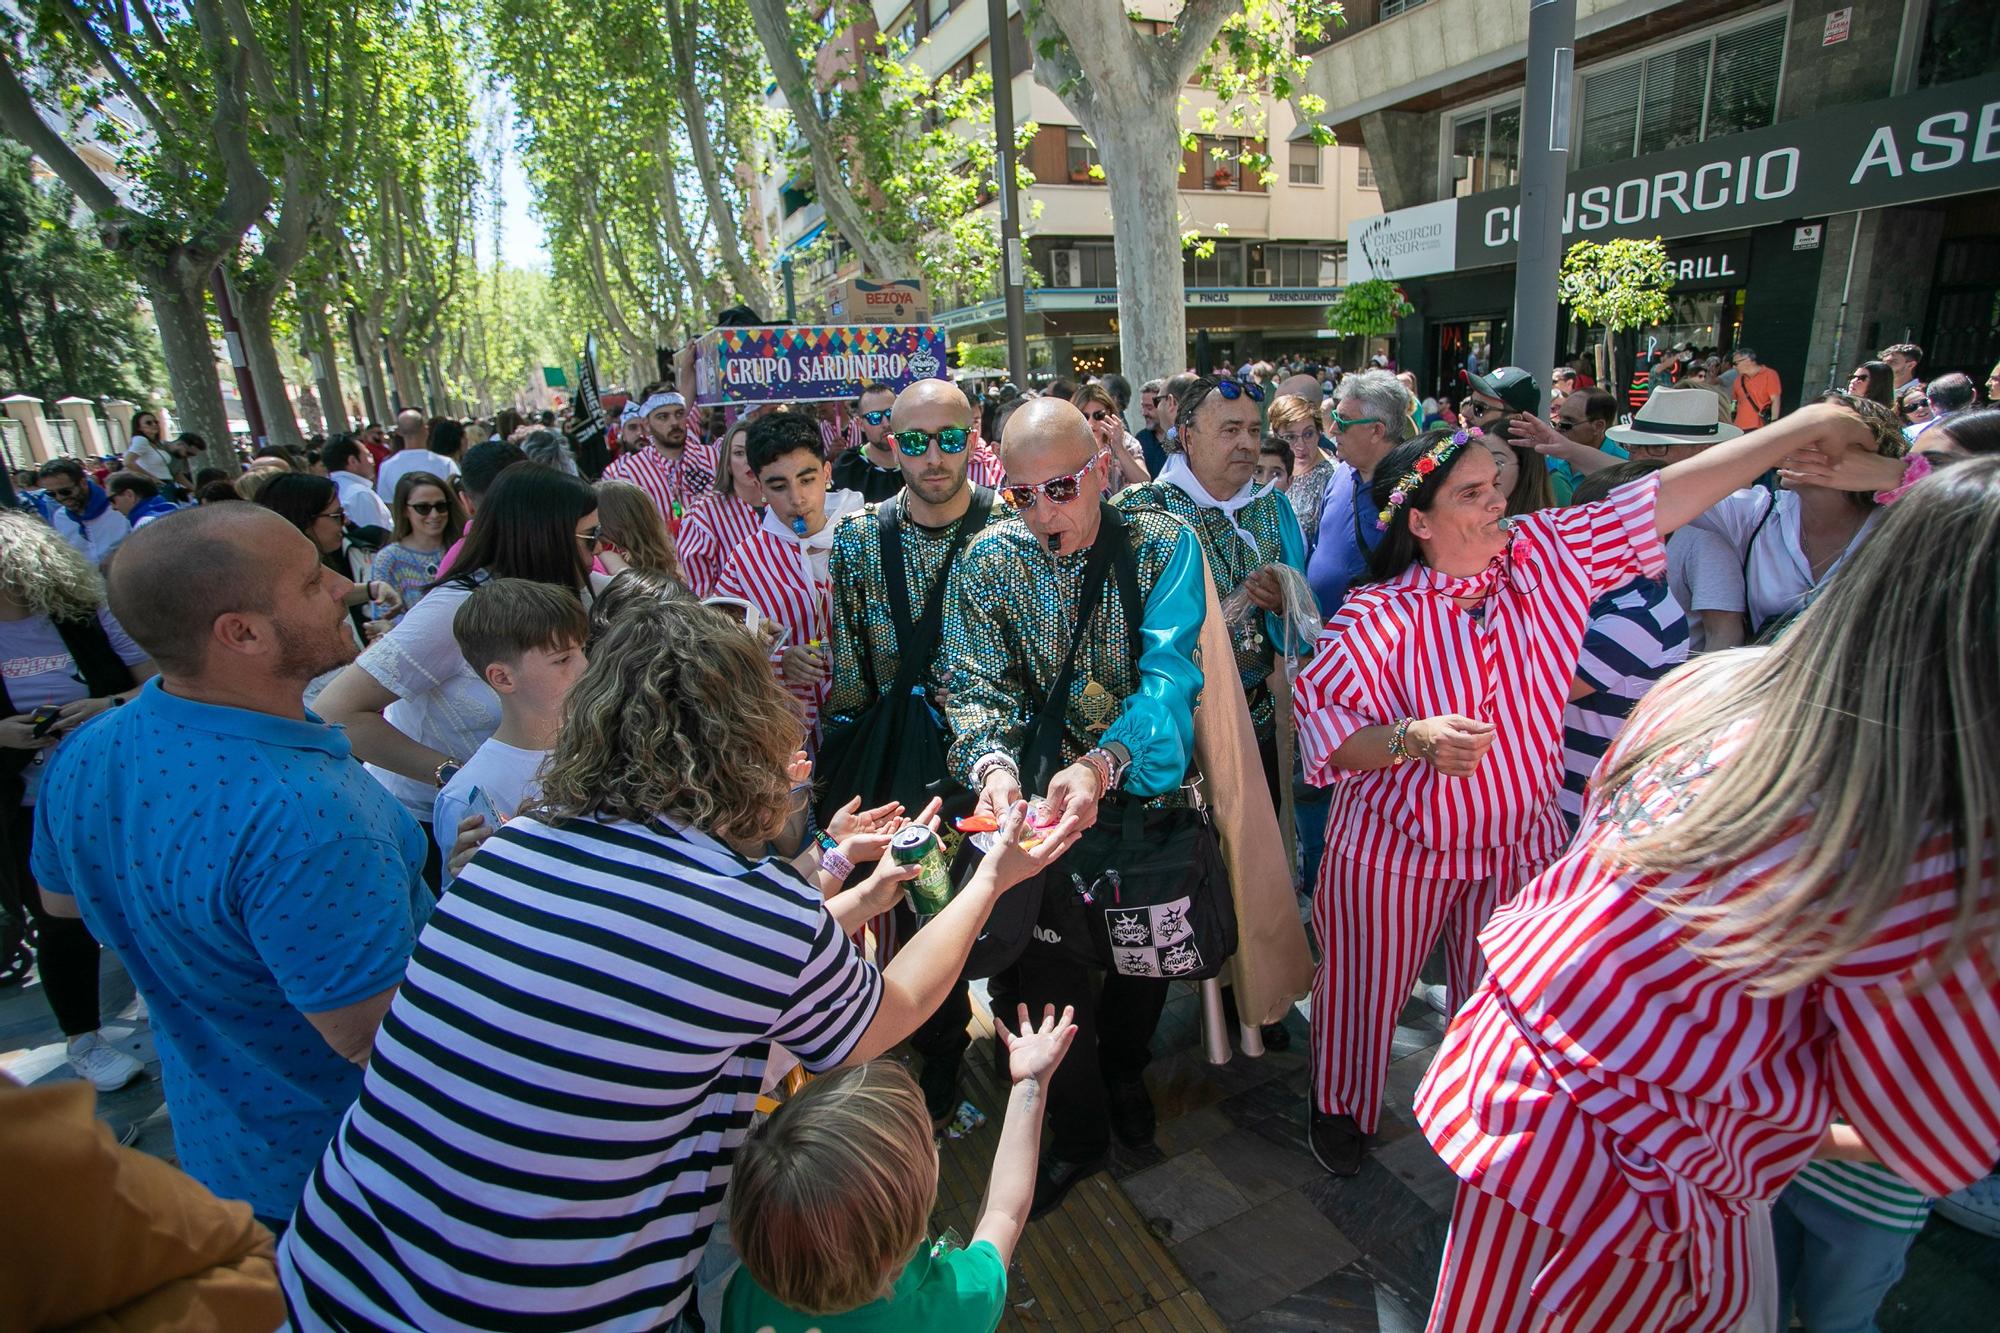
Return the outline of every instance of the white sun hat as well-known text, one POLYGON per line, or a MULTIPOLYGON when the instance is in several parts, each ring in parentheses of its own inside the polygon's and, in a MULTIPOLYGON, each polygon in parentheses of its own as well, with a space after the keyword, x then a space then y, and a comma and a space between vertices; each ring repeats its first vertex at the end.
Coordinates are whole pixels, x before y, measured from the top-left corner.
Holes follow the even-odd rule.
POLYGON ((1606 431, 1607 438, 1626 446, 1636 445, 1711 444, 1739 436, 1744 432, 1734 424, 1721 420, 1721 398, 1710 389, 1697 387, 1678 388, 1660 387, 1653 391, 1630 425, 1612 427, 1606 431))

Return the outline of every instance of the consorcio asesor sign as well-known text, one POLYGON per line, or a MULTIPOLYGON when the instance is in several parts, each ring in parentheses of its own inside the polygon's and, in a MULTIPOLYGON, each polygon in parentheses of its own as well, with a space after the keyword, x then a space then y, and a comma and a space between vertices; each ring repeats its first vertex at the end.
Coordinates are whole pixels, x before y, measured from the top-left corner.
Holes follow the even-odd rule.
MULTIPOLYGON (((1882 101, 1837 108, 1818 115, 1588 170, 1569 173, 1563 231, 1569 240, 1685 236, 2000 188, 2000 75, 1987 75, 1882 101)), ((1454 266, 1464 270, 1514 260, 1519 190, 1506 188, 1459 199, 1454 266)))
POLYGON ((870 382, 898 390, 920 379, 944 376, 949 339, 936 325, 838 325, 716 328, 699 340, 696 359, 697 399, 702 405, 852 399, 870 382))

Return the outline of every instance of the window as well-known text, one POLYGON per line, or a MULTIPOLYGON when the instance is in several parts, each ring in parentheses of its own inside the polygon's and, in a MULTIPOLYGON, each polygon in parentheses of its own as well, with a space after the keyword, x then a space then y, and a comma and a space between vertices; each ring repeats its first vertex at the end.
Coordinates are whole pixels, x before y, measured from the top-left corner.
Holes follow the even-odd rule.
POLYGON ((1117 279, 1114 246, 1107 242, 1075 241, 1058 239, 1049 247, 1042 271, 1050 287, 1064 287, 1116 289, 1117 279))
POLYGON ((1577 148, 1579 168, 1589 168, 1773 124, 1787 27, 1786 15, 1780 14, 1733 27, 1720 34, 1583 75, 1577 148))
POLYGON ((1381 0, 1380 7, 1380 18, 1385 19, 1394 17, 1424 4, 1427 0, 1381 0))
POLYGON ((1368 152, 1365 148, 1357 150, 1357 188, 1365 190, 1374 190, 1378 188, 1374 169, 1368 152))
POLYGON ((1092 174, 1092 168, 1101 164, 1096 150, 1082 130, 1073 127, 1066 130, 1067 179, 1073 183, 1094 184, 1098 178, 1092 174))
POLYGON ((1289 182, 1294 185, 1318 185, 1322 183, 1321 170, 1322 153, 1321 146, 1310 141, 1290 143, 1289 148, 1289 182))
POLYGON ((1272 285, 1293 288, 1331 287, 1339 285, 1338 252, 1331 246, 1265 244, 1263 257, 1272 285))
POLYGON ((1243 188, 1243 165, 1238 159, 1242 149, 1242 140, 1234 137, 1204 137, 1199 140, 1204 189, 1239 191, 1243 188))
POLYGON ((1184 252, 1184 281, 1188 287, 1240 287, 1245 285, 1244 253, 1242 243, 1225 239, 1217 239, 1213 256, 1201 260, 1191 251, 1184 252))
POLYGON ((1973 77, 2000 65, 2000 7, 1987 0, 1931 0, 1918 60, 1916 85, 1923 88, 1973 77))
MULTIPOLYGON (((1516 184, 1519 174, 1520 102, 1512 101, 1455 116, 1451 123, 1451 148, 1448 165, 1451 173, 1450 192, 1461 197, 1516 184)), ((1371 167, 1368 188, 1374 188, 1371 167)))

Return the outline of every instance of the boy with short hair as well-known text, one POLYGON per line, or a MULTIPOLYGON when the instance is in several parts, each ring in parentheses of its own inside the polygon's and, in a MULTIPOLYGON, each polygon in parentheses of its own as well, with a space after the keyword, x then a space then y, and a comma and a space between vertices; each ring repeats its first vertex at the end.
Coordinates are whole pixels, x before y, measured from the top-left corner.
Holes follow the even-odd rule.
POLYGON ((434 802, 432 827, 447 860, 461 820, 475 814, 506 820, 539 798, 538 771, 556 739, 566 695, 585 669, 589 619, 577 595, 564 587, 522 579, 493 579, 476 588, 453 615, 453 635, 470 668, 500 697, 501 724, 461 768, 449 776, 434 802))

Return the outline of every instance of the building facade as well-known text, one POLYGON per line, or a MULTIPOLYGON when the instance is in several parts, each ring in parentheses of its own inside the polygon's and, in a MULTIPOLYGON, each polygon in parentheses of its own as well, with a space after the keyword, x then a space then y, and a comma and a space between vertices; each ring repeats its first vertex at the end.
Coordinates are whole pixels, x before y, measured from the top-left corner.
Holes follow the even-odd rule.
MULTIPOLYGON (((1379 212, 1378 193, 1365 150, 1344 145, 1323 148, 1297 133, 1299 123, 1289 103, 1267 98, 1273 182, 1214 152, 1239 150, 1241 140, 1211 135, 1183 161, 1181 226, 1215 243, 1212 257, 1185 257, 1189 338, 1203 337, 1217 364, 1308 353, 1331 358, 1343 344, 1324 335, 1324 308, 1344 281, 1347 228, 1352 221, 1379 212)), ((1037 82, 1018 0, 1009 0, 1008 44, 1016 125, 1034 121, 1039 131, 1023 157, 1037 182, 1023 197, 1023 244, 1039 282, 1026 295, 1030 361, 1039 374, 1095 374, 1118 369, 1118 276, 1109 205, 1095 150, 1057 95, 1037 82)), ((982 0, 873 0, 877 29, 912 49, 910 59, 932 75, 989 70, 994 39, 982 0)), ((933 316, 957 341, 992 342, 1004 339, 1004 310, 997 291, 933 295, 933 316)), ((768 223, 782 250, 796 250, 819 236, 825 218, 818 204, 779 183, 767 192, 773 214, 768 223)), ((811 299, 857 271, 837 245, 811 270, 794 274, 802 318, 811 299)), ((1172 6, 1157 0, 1127 5, 1136 22, 1166 26, 1172 6)), ((1182 123, 1196 130, 1202 109, 1217 109, 1215 97, 1189 86, 1182 123)))
MULTIPOLYGON (((1926 374, 1965 369, 1981 382, 2000 349, 2000 7, 1989 0, 1857 0, 1852 4, 1723 0, 1577 0, 1564 240, 1661 237, 1675 275, 1668 320, 1630 335, 1632 351, 1750 347, 1784 379, 1788 409, 1806 393, 1845 384, 1851 368, 1889 343, 1914 342, 1926 349, 1926 374)), ((1458 388, 1468 354, 1508 362, 1528 5, 1490 6, 1471 0, 1356 0, 1336 41, 1317 53, 1308 86, 1328 101, 1326 124, 1371 154, 1386 214, 1352 227, 1353 275, 1396 277, 1417 309, 1399 328, 1395 355, 1429 393, 1458 388)), ((1588 346, 1589 332, 1566 323, 1568 352, 1588 346)))

